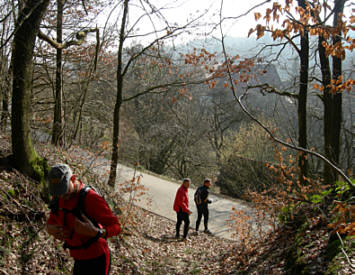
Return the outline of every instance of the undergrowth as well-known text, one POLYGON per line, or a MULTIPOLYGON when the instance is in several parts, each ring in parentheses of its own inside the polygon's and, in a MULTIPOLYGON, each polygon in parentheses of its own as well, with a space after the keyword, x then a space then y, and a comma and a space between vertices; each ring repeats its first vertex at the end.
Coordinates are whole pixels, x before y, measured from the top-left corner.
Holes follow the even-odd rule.
MULTIPOLYGON (((197 235, 190 234, 190 240, 184 242, 174 239, 175 222, 136 207, 132 204, 144 191, 140 186, 140 177, 132 175, 132 180, 123 183, 120 187, 121 192, 114 192, 104 183, 105 175, 97 173, 94 163, 88 168, 87 163, 88 155, 79 152, 79 148, 69 151, 56 149, 46 144, 39 148, 50 164, 61 162, 69 163, 84 182, 97 188, 105 197, 116 214, 124 225, 124 231, 122 235, 110 239, 109 244, 112 255, 112 274, 352 274, 350 263, 354 256, 354 238, 347 234, 346 229, 349 221, 344 217, 344 213, 351 218, 351 204, 326 205, 329 190, 324 190, 307 197, 308 202, 294 200, 287 203, 267 199, 260 194, 254 194, 254 204, 259 213, 256 218, 269 222, 269 227, 260 227, 257 220, 246 217, 246 213, 238 212, 238 219, 234 218, 239 226, 235 226, 236 240, 232 241, 203 234, 197 235), (128 201, 123 199, 123 190, 133 193, 128 201), (266 211, 273 206, 279 205, 280 211, 266 211), (344 230, 339 236, 335 234, 337 227, 344 230), (329 228, 330 221, 335 227, 329 228)), ((2 165, 0 169, 0 274, 71 274, 73 261, 62 247, 61 243, 56 241, 46 233, 45 226, 48 209, 47 205, 41 200, 39 184, 25 177, 10 166, 2 165)), ((340 195, 336 197, 340 203, 352 198, 342 186, 335 190, 340 195)), ((9 153, 9 140, 1 138, 0 158, 9 153)))

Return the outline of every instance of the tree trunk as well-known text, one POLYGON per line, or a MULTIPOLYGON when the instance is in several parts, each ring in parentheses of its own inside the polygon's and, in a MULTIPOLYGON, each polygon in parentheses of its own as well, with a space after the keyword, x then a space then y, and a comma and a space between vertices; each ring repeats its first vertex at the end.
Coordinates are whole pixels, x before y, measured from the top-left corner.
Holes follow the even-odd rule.
POLYGON ((9 117, 10 112, 9 111, 9 101, 10 95, 11 79, 10 81, 11 75, 11 68, 10 66, 9 71, 5 72, 4 73, 4 77, 5 77, 2 89, 2 106, 0 122, 0 130, 3 132, 7 131, 6 130, 7 124, 9 117))
POLYGON ((31 104, 30 100, 32 84, 32 65, 33 51, 37 34, 39 29, 40 22, 49 3, 49 0, 28 0, 20 14, 16 24, 16 31, 14 36, 12 57, 13 79, 13 85, 12 108, 11 116, 12 136, 12 146, 13 154, 12 158, 13 164, 19 170, 37 180, 43 181, 46 164, 42 157, 38 156, 32 144, 30 129, 30 122, 31 104))
MULTIPOLYGON (((332 103, 334 112, 333 113, 333 128, 331 142, 333 157, 332 159, 334 163, 339 165, 340 145, 341 128, 342 118, 342 92, 337 91, 337 93, 333 95, 333 99, 332 103)), ((342 59, 337 56, 332 56, 333 62, 332 61, 333 72, 333 79, 336 80, 342 75, 342 59)), ((338 24, 338 20, 340 20, 339 14, 343 12, 345 0, 340 0, 338 5, 336 5, 334 16, 334 21, 333 25, 335 28, 338 24)), ((333 39, 333 44, 341 43, 341 30, 333 39)), ((336 172, 332 170, 331 171, 333 174, 332 179, 336 180, 336 172)))
MULTIPOLYGON (((337 165, 339 160, 340 144, 340 134, 342 115, 342 96, 341 92, 333 93, 330 87, 331 81, 331 72, 328 58, 325 53, 325 49, 321 43, 326 40, 320 36, 318 45, 319 51, 319 55, 321 63, 322 76, 322 80, 324 88, 324 95, 323 99, 324 107, 324 139, 325 157, 335 164, 337 165)), ((336 180, 336 173, 329 165, 325 164, 324 169, 324 178, 325 184, 334 184, 336 180)), ((333 79, 336 80, 341 76, 342 70, 342 60, 338 57, 333 57, 333 79)), ((336 27, 338 22, 339 14, 343 12, 345 0, 335 0, 334 15, 334 27, 336 27)), ((333 44, 341 41, 341 31, 333 38, 333 44)))
MULTIPOLYGON (((325 49, 322 44, 325 40, 323 36, 319 36, 318 43, 319 56, 320 60, 322 77, 322 84, 324 88, 323 96, 324 112, 324 116, 323 120, 324 126, 324 137, 325 157, 331 160, 329 157, 330 155, 330 150, 331 128, 332 130, 331 123, 331 116, 332 118, 331 111, 332 111, 331 106, 331 98, 330 87, 329 87, 331 79, 330 67, 328 57, 326 56, 325 49)), ((326 184, 329 184, 331 180, 329 176, 330 176, 329 171, 327 171, 331 169, 329 165, 325 164, 324 169, 324 180, 326 184)))
MULTIPOLYGON (((300 81, 298 101, 298 131, 299 136, 298 138, 299 146, 303 148, 307 148, 307 104, 308 82, 309 58, 309 34, 307 29, 305 27, 303 34, 301 37, 301 47, 299 55, 300 55, 300 81)), ((303 184, 306 182, 305 177, 308 177, 308 163, 307 156, 304 152, 300 152, 299 163, 300 172, 299 177, 300 182, 303 184)), ((299 0, 298 3, 303 9, 307 9, 306 8, 305 0, 299 0)))
MULTIPOLYGON (((57 47, 56 64, 56 86, 55 84, 56 91, 55 96, 54 117, 52 135, 52 144, 57 145, 62 145, 62 49, 57 47)), ((64 4, 63 0, 57 0, 57 42, 62 44, 62 32, 63 10, 64 4)))
POLYGON ((9 103, 11 84, 11 71, 12 69, 9 63, 10 54, 9 51, 10 45, 5 45, 6 41, 6 37, 9 35, 10 29, 10 20, 3 20, 1 25, 0 44, 3 45, 0 50, 0 56, 2 63, 0 66, 0 96, 2 105, 0 119, 0 131, 5 132, 7 127, 7 123, 9 118, 9 103))
POLYGON ((109 186, 114 186, 115 184, 117 174, 118 156, 119 134, 120 109, 122 104, 123 94, 123 64, 122 62, 123 46, 125 38, 125 31, 128 12, 128 4, 129 0, 124 0, 124 7, 121 25, 120 31, 118 53, 117 78, 117 93, 115 106, 114 110, 113 125, 113 130, 112 151, 110 171, 108 182, 109 186))

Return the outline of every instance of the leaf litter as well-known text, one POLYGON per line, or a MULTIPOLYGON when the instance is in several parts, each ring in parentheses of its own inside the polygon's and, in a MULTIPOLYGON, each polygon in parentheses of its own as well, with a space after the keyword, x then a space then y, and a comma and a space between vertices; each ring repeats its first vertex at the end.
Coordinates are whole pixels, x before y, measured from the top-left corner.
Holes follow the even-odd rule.
MULTIPOLYGON (((236 242, 205 234, 194 235, 191 229, 188 241, 175 240, 175 222, 137 207, 133 207, 129 222, 125 225, 125 229, 122 235, 110 239, 109 243, 112 259, 111 274, 288 274, 287 265, 287 253, 295 240, 295 233, 291 227, 287 232, 287 227, 261 239, 256 241, 247 249, 236 242)), ((46 233, 45 226, 46 218, 49 212, 47 207, 41 199, 38 183, 34 182, 6 164, 0 164, 0 275, 27 274, 49 275, 70 274, 74 262, 69 255, 68 251, 63 249, 61 243, 55 240, 46 233)), ((310 267, 309 274, 319 274, 327 264, 324 255, 324 250, 330 233, 323 227, 313 227, 304 237, 304 246, 301 252, 303 261, 310 267)), ((45 146, 40 150, 51 161, 64 158, 70 163, 78 161, 67 153, 59 152, 45 146)), ((9 153, 10 144, 8 139, 0 135, 0 158, 9 153)), ((125 204, 109 196, 110 192, 105 185, 100 185, 113 204, 113 210, 125 204)), ((344 260, 340 259, 338 263, 344 266, 338 274, 353 274, 351 269, 344 260)), ((89 172, 84 180, 88 182, 99 181, 89 172)))

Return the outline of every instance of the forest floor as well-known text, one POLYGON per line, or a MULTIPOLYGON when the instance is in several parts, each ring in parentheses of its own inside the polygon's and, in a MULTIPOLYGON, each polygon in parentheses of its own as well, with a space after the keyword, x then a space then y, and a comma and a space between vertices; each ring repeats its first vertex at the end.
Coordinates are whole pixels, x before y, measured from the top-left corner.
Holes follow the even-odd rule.
MULTIPOLYGON (((173 239, 175 232, 175 222, 134 206, 127 206, 119 217, 124 227, 123 235, 109 239, 112 256, 111 274, 302 274, 347 274, 353 274, 348 262, 342 252, 330 257, 328 244, 329 232, 323 222, 315 222, 306 227, 292 224, 283 227, 269 235, 259 239, 250 238, 238 243, 233 241, 202 233, 198 235, 190 234, 187 241, 173 239)), ((49 236, 45 230, 45 224, 48 213, 48 208, 41 198, 38 184, 24 176, 5 162, 0 162, 0 274, 71 274, 73 261, 59 243, 49 236)), ((110 193, 109 189, 90 173, 83 171, 84 182, 95 182, 97 187, 106 195, 113 210, 117 213, 117 208, 120 203, 110 193)), ((56 150, 47 145, 38 149, 50 161, 56 159, 66 159, 69 163, 76 162, 65 152, 56 150)), ((11 149, 9 139, 0 136, 0 158, 9 155, 11 149)), ((349 257, 354 256, 354 251, 346 247, 349 257)))

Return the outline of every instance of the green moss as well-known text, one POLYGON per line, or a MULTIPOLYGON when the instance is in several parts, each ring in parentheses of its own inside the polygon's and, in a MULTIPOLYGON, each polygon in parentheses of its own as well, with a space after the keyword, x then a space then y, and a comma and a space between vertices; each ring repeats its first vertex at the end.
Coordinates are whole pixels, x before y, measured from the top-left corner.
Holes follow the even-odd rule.
POLYGON ((281 224, 285 224, 293 220, 294 210, 294 204, 290 204, 290 205, 282 207, 280 213, 278 217, 278 219, 281 224))
POLYGON ((296 217, 296 223, 299 225, 294 239, 294 244, 288 251, 285 256, 286 264, 287 274, 295 275, 304 274, 309 274, 308 268, 302 252, 302 247, 304 247, 304 239, 303 237, 305 232, 308 227, 308 223, 303 215, 296 217))
POLYGON ((47 163, 46 159, 38 156, 31 162, 32 168, 33 166, 34 175, 35 179, 42 183, 47 175, 50 168, 48 164, 47 163))
MULTIPOLYGON (((342 258, 343 256, 341 249, 341 243, 340 241, 335 234, 330 238, 326 250, 326 259, 329 264, 328 263, 327 269, 325 273, 327 275, 334 275, 338 274, 338 272, 342 267, 339 263, 341 262, 339 258, 342 258)), ((352 248, 355 244, 355 238, 353 237, 348 237, 344 239, 343 238, 344 246, 344 250, 348 253, 349 253, 354 250, 352 248)))
POLYGON ((41 194, 42 198, 45 202, 49 202, 50 198, 49 193, 48 184, 46 179, 49 171, 50 170, 50 166, 48 164, 46 159, 41 157, 37 156, 31 164, 33 168, 33 178, 39 181, 41 189, 41 194))
POLYGON ((331 260, 341 251, 340 246, 341 245, 340 240, 334 239, 336 240, 330 240, 327 246, 326 251, 326 258, 327 262, 333 261, 331 260))
POLYGON ((286 274, 296 275, 303 274, 307 274, 306 268, 306 264, 303 257, 301 249, 299 248, 297 244, 295 244, 289 251, 286 256, 286 266, 288 273, 286 274))
POLYGON ((200 274, 201 273, 201 269, 199 268, 195 268, 191 270, 190 273, 191 274, 200 274))
POLYGON ((341 269, 341 267, 337 261, 331 261, 333 262, 329 263, 328 267, 324 274, 327 275, 337 275, 339 270, 341 269))

